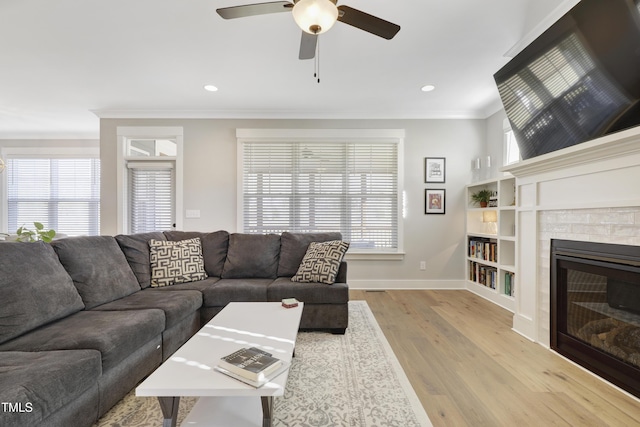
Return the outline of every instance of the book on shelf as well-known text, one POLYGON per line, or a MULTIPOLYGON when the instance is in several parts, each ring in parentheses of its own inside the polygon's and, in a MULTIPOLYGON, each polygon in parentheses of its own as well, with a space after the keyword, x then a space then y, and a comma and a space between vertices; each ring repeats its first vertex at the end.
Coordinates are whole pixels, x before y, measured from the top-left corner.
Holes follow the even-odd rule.
POLYGON ((486 238, 472 237, 474 238, 469 239, 469 257, 483 260, 493 262, 497 262, 497 244, 496 242, 486 238))
POLYGON ((289 366, 283 361, 273 356, 269 353, 256 347, 242 348, 220 359, 215 369, 234 378, 242 381, 255 387, 259 387, 284 371, 289 366))
POLYGON ((473 261, 469 261, 469 280, 490 288, 492 289, 496 289, 498 270, 494 267, 487 266, 473 261))
POLYGON ((514 273, 510 272, 505 272, 504 279, 504 294, 511 297, 515 296, 514 290, 514 273))

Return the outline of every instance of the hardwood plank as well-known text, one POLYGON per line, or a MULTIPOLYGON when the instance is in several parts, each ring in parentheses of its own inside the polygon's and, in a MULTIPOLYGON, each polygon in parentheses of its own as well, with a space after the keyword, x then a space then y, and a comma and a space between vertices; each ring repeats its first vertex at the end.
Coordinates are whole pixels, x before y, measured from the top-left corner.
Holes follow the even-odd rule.
POLYGON ((351 290, 350 298, 366 300, 405 371, 434 426, 596 426, 611 427, 640 425, 640 401, 612 386, 546 348, 530 341, 511 330, 513 314, 470 292, 444 290, 367 292, 359 290, 351 290))

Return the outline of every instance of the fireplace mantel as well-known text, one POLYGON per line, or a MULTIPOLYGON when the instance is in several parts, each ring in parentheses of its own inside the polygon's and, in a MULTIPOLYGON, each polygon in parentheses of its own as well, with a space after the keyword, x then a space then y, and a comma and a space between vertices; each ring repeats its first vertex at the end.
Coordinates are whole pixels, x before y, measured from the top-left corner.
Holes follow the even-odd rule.
POLYGON ((516 299, 513 330, 546 347, 550 346, 549 320, 550 316, 549 287, 549 248, 551 238, 598 241, 604 243, 620 243, 640 245, 640 146, 640 127, 638 127, 517 163, 502 169, 516 176, 517 203, 516 208, 516 266, 518 273, 516 280, 516 299))
MULTIPOLYGON (((603 170, 602 160, 612 159, 616 161, 624 161, 630 155, 636 155, 640 153, 640 127, 630 129, 560 150, 526 160, 503 168, 502 171, 510 173, 517 177, 527 177, 550 172, 561 172, 577 166, 586 167, 593 166, 597 170, 603 170)), ((624 166, 619 164, 618 167, 624 166)))

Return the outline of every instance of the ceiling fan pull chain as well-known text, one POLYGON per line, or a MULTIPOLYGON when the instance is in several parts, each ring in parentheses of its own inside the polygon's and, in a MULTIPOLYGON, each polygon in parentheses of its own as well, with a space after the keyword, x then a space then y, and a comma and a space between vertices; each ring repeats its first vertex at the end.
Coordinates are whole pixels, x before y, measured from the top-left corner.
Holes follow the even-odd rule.
POLYGON ((317 52, 316 56, 317 60, 317 70, 316 75, 317 73, 317 82, 319 85, 320 81, 320 37, 318 36, 317 40, 317 44, 316 46, 317 52))

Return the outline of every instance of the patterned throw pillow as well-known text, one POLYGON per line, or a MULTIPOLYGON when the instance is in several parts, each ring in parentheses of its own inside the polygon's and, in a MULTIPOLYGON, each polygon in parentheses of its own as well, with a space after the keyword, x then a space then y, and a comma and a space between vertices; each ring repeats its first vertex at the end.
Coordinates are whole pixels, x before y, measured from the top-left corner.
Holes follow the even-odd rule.
POLYGON ((149 240, 150 254, 151 276, 151 287, 162 287, 182 283, 206 279, 207 275, 204 266, 201 242, 200 238, 195 238, 179 241, 169 241, 149 240))
POLYGON ((334 284, 342 260, 349 246, 348 242, 337 240, 324 242, 314 242, 310 243, 296 274, 291 280, 295 282, 318 282, 328 284, 334 284))

